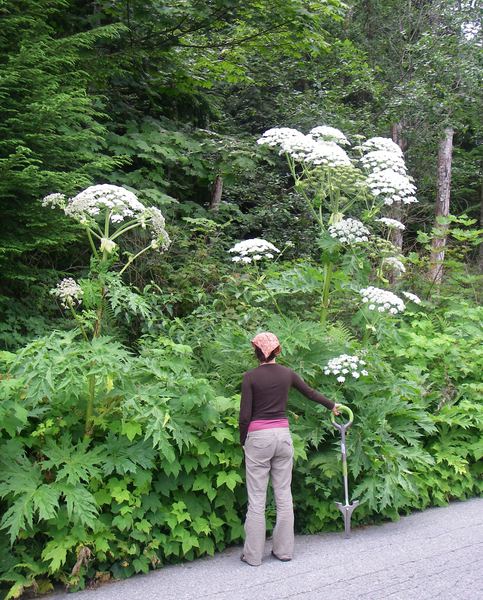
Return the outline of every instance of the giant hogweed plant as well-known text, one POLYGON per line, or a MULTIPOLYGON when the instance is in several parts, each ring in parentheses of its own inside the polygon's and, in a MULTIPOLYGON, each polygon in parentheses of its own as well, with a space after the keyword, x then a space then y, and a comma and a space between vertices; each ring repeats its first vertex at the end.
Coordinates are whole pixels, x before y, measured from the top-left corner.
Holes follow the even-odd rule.
MULTIPOLYGON (((321 292, 320 322, 324 324, 328 317, 334 277, 341 277, 339 272, 348 267, 352 270, 351 277, 357 270, 367 282, 371 276, 385 284, 389 283, 389 275, 395 277, 405 273, 403 258, 389 240, 389 236, 378 235, 378 231, 404 228, 403 224, 394 219, 378 216, 383 208, 396 203, 407 205, 418 201, 415 196, 416 188, 408 175, 402 152, 391 139, 375 137, 351 149, 353 155, 349 156, 350 142, 342 132, 332 127, 318 126, 305 135, 295 129, 285 128, 270 129, 258 140, 259 144, 279 149, 279 153, 285 155, 294 183, 295 190, 303 196, 320 232, 318 243, 322 251, 323 275, 319 285, 321 292)), ((404 304, 387 291, 372 287, 369 291, 380 302, 370 302, 370 295, 361 289, 362 299, 368 310, 362 312, 368 323, 368 329, 374 329, 370 313, 383 313, 396 314, 404 309, 404 304)))
MULTIPOLYGON (((242 539, 245 500, 237 433, 238 383, 242 371, 255 365, 247 344, 247 328, 258 326, 278 331, 284 342, 283 360, 334 400, 351 402, 358 414, 348 439, 353 494, 362 501, 353 523, 370 523, 419 508, 478 493, 478 460, 481 456, 481 385, 479 381, 480 313, 466 306, 456 307, 441 317, 420 313, 390 330, 380 343, 364 349, 348 327, 338 323, 322 327, 320 323, 254 311, 255 322, 214 320, 213 331, 207 331, 207 318, 177 334, 178 321, 173 321, 167 338, 145 338, 138 357, 103 335, 86 342, 75 330, 38 339, 14 355, 1 354, 8 376, 0 381, 0 494, 3 512, 0 547, 3 560, 0 582, 9 586, 11 599, 29 588, 48 592, 55 580, 75 589, 90 581, 125 577, 176 561, 210 554, 242 539), (92 437, 83 439, 83 422, 86 374, 96 374, 96 407, 92 437), (202 351, 205 356, 201 370, 195 358, 202 351), (199 339, 194 353, 191 348, 193 339, 199 339)), ((341 494, 338 441, 324 409, 294 394, 290 399, 289 412, 297 460, 293 484, 297 530, 307 532, 340 528, 340 514, 333 503, 341 494)), ((274 502, 269 503, 268 521, 273 526, 274 502)))
MULTIPOLYGON (((129 308, 146 316, 148 311, 146 304, 141 297, 136 295, 122 284, 121 275, 131 266, 133 262, 148 251, 163 251, 169 246, 170 240, 165 227, 165 220, 160 210, 155 207, 146 207, 133 192, 121 187, 107 184, 90 186, 72 198, 67 199, 63 194, 53 193, 43 199, 42 203, 43 207, 60 208, 69 217, 75 220, 85 231, 92 251, 93 265, 91 281, 83 281, 89 296, 88 309, 81 312, 80 308, 86 292, 81 285, 72 278, 64 278, 51 292, 60 302, 61 306, 74 318, 85 341, 93 340, 101 335, 103 322, 106 310, 106 298, 109 298, 111 307, 114 313, 118 312, 123 300, 130 304, 129 308), (119 244, 123 236, 135 230, 145 230, 149 233, 146 244, 134 254, 128 255, 123 264, 119 244)), ((85 434, 89 436, 91 432, 96 391, 96 374, 92 371, 88 376, 88 393, 85 418, 85 434)))

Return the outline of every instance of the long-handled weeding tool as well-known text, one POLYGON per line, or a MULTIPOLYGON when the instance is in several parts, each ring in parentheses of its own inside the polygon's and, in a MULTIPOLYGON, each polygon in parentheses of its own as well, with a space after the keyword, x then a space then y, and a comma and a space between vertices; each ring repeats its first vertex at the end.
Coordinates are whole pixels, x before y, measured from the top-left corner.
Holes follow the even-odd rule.
POLYGON ((342 513, 344 519, 345 535, 346 539, 350 537, 350 522, 352 513, 359 504, 359 500, 354 500, 352 504, 349 504, 348 475, 347 464, 346 444, 345 442, 346 432, 353 422, 353 413, 349 407, 342 405, 338 407, 338 411, 347 413, 349 417, 349 421, 342 424, 337 423, 334 413, 331 414, 331 418, 333 426, 340 431, 341 437, 341 447, 342 457, 343 475, 345 498, 345 505, 340 502, 336 502, 336 505, 342 513))

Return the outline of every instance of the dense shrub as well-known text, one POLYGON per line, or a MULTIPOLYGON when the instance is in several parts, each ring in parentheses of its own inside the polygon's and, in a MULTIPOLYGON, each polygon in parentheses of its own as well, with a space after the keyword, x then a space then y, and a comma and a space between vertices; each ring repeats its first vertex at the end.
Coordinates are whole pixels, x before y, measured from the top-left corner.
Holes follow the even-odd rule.
POLYGON ((216 397, 207 380, 192 374, 189 347, 159 341, 162 349, 147 349, 135 357, 111 339, 99 338, 91 343, 75 341, 73 334, 56 333, 37 340, 15 355, 3 355, 10 365, 8 378, 2 382, 1 494, 4 499, 1 543, 3 560, 2 581, 15 584, 12 594, 34 583, 34 578, 51 577, 74 586, 83 585, 86 576, 127 576, 182 557, 189 559, 220 549, 241 536, 240 518, 243 495, 233 491, 241 482, 241 453, 236 443, 235 425, 236 399, 216 397), (96 375, 96 401, 95 435, 84 438, 83 419, 88 393, 88 380, 96 375), (73 569, 76 561, 84 555, 86 567, 73 569))

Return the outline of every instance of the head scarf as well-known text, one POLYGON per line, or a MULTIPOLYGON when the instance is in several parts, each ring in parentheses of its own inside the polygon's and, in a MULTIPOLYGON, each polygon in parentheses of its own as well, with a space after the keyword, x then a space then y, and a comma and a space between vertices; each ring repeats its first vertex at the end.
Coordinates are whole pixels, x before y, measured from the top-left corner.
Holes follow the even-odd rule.
POLYGON ((280 343, 276 335, 270 332, 263 332, 256 335, 251 341, 252 345, 259 348, 266 358, 280 345, 280 343))

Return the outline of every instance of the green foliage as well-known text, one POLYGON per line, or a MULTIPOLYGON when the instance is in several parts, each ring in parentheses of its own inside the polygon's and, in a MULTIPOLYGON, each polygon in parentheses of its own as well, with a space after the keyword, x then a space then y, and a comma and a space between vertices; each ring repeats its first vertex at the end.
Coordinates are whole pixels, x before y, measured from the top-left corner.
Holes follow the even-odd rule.
POLYGON ((110 570, 116 576, 125 576, 185 556, 189 558, 218 550, 241 535, 239 488, 241 483, 241 455, 236 445, 236 402, 218 398, 206 380, 193 375, 189 347, 158 340, 163 350, 147 346, 137 358, 106 338, 97 338, 90 345, 74 339, 74 333, 56 333, 27 346, 20 354, 3 356, 10 366, 9 379, 2 381, 2 409, 16 408, 16 417, 2 422, 2 461, 0 493, 6 509, 2 521, 2 548, 6 532, 15 546, 4 551, 18 564, 3 574, 3 580, 17 583, 29 576, 30 569, 21 557, 25 552, 42 573, 50 573, 75 585, 75 577, 69 574, 76 560, 76 547, 89 547, 96 554, 96 570, 110 570), (79 420, 87 396, 86 381, 91 373, 96 375, 95 421, 97 434, 95 438, 83 437, 79 420), (39 540, 27 547, 28 539, 39 540))
POLYGON ((3 277, 15 288, 35 278, 32 266, 51 267, 51 261, 45 259, 46 254, 60 251, 77 239, 77 230, 54 214, 43 209, 38 201, 52 191, 72 192, 111 170, 119 161, 105 152, 106 118, 100 96, 85 94, 90 79, 84 68, 84 53, 101 41, 109 42, 119 37, 122 26, 108 26, 72 35, 60 35, 53 24, 69 6, 68 0, 54 3, 49 0, 32 3, 27 1, 2 3, 2 33, 0 40, 2 79, 0 90, 0 107, 4 117, 0 125, 0 171, 0 203, 5 226, 0 233, 0 261, 3 277))

